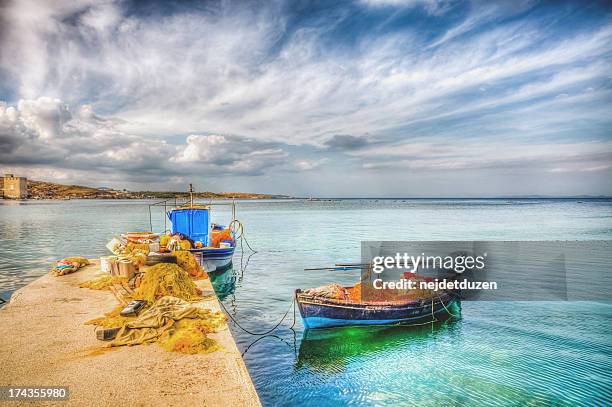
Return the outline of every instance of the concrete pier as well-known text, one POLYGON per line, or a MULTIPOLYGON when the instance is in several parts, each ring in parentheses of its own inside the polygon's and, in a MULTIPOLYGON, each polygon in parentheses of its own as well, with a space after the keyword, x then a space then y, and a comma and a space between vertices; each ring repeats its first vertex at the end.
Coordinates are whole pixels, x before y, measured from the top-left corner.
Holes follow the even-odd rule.
MULTIPOLYGON (((83 323, 117 307, 118 302, 111 292, 78 288, 80 283, 101 275, 98 264, 92 264, 73 274, 57 277, 46 275, 14 293, 9 304, 0 310, 0 324, 2 331, 0 338, 1 363, 0 386, 69 386, 69 401, 35 403, 39 405, 56 404, 82 406, 128 405, 133 406, 222 406, 260 406, 260 402, 243 360, 227 325, 221 331, 210 336, 218 341, 222 349, 205 355, 188 355, 166 351, 156 344, 105 349, 103 343, 97 340, 92 326, 83 323)), ((196 282, 204 290, 206 307, 218 312, 219 304, 209 279, 196 282)))

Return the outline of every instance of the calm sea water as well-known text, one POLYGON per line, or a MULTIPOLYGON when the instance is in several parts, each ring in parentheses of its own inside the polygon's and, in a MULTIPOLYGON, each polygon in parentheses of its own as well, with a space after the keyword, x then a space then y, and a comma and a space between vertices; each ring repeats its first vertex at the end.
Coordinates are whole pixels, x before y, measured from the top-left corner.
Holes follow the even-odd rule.
MULTIPOLYGON (((600 302, 464 302, 461 320, 441 325, 415 327, 351 328, 305 332, 298 316, 292 331, 293 314, 292 310, 275 334, 256 338, 230 324, 264 405, 457 405, 612 405, 612 303, 600 302)), ((275 325, 291 305, 293 289, 322 285, 333 281, 348 284, 358 281, 358 272, 304 272, 305 267, 327 266, 339 262, 359 261, 360 240, 610 240, 612 236, 612 201, 526 200, 350 200, 329 202, 287 201, 238 202, 238 217, 244 224, 249 244, 259 252, 249 257, 248 249, 235 255, 233 269, 214 277, 214 283, 226 307, 245 329, 261 332, 275 325)), ((3 297, 46 272, 53 259, 70 255, 98 256, 105 254, 105 242, 121 231, 149 229, 149 214, 146 201, 52 201, 46 202, 0 202, 0 291, 3 297)), ((213 221, 225 224, 230 217, 229 207, 221 207, 213 212, 213 221)), ((156 231, 164 228, 162 211, 158 210, 151 217, 156 231)))

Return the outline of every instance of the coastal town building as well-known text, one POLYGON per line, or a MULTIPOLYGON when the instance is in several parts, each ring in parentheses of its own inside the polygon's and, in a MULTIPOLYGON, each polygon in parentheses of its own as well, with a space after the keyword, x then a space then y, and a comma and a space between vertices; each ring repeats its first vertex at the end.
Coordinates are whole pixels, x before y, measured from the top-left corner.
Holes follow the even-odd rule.
POLYGON ((27 178, 23 177, 17 177, 12 174, 4 174, 4 180, 3 197, 6 199, 24 199, 28 197, 27 184, 27 178))

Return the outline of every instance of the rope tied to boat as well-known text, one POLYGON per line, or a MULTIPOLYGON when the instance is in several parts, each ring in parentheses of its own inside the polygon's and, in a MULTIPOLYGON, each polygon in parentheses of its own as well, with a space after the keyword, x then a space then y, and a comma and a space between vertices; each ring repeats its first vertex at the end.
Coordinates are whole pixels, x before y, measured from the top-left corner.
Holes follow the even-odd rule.
MULTIPOLYGON (((437 294, 440 301, 440 302, 448 314, 452 316, 452 317, 459 318, 459 316, 454 314, 447 308, 439 294, 437 294)), ((432 309, 433 307, 433 300, 432 302, 432 309)))
POLYGON ((233 235, 235 240, 240 240, 245 242, 247 246, 253 253, 257 253, 257 251, 251 247, 246 237, 244 229, 244 225, 237 218, 231 221, 228 227, 231 231, 232 235, 233 235))
POLYGON ((246 333, 255 336, 261 336, 266 335, 276 330, 283 322, 287 316, 293 306, 293 324, 287 329, 293 329, 296 322, 295 297, 287 310, 284 314, 279 322, 273 327, 267 331, 261 333, 253 332, 247 329, 240 325, 236 319, 231 315, 221 300, 219 303, 225 312, 238 328, 239 328, 246 333))

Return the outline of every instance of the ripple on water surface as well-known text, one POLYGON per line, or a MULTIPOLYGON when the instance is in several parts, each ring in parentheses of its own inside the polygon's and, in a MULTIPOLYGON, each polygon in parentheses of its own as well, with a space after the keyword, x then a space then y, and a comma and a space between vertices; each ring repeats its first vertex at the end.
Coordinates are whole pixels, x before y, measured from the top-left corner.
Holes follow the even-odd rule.
MULTIPOLYGON (((298 317, 294 332, 287 329, 293 322, 292 311, 274 336, 253 337, 230 325, 264 405, 275 406, 313 405, 520 405, 612 405, 612 340, 612 307, 609 303, 577 302, 518 303, 508 302, 464 302, 461 320, 446 324, 416 328, 396 327, 347 328, 305 332, 298 317)), ((327 266, 336 262, 359 260, 360 240, 574 240, 609 239, 612 232, 612 205, 611 201, 525 200, 399 200, 317 202, 238 202, 238 216, 244 224, 249 243, 259 252, 250 258, 246 271, 241 271, 239 249, 234 259, 234 268, 219 276, 217 285, 226 308, 249 330, 261 332, 274 325, 291 304, 293 289, 317 286, 333 281, 348 285, 359 279, 354 272, 303 272, 304 267, 327 266)), ((0 209, 0 289, 4 296, 46 272, 52 260, 73 254, 94 257, 106 254, 104 246, 113 235, 130 230, 149 230, 148 201, 68 201, 64 202, 1 202, 0 209)), ((230 209, 220 208, 213 211, 213 221, 227 224, 230 209)), ((164 229, 164 215, 159 210, 151 216, 155 230, 164 229)))

